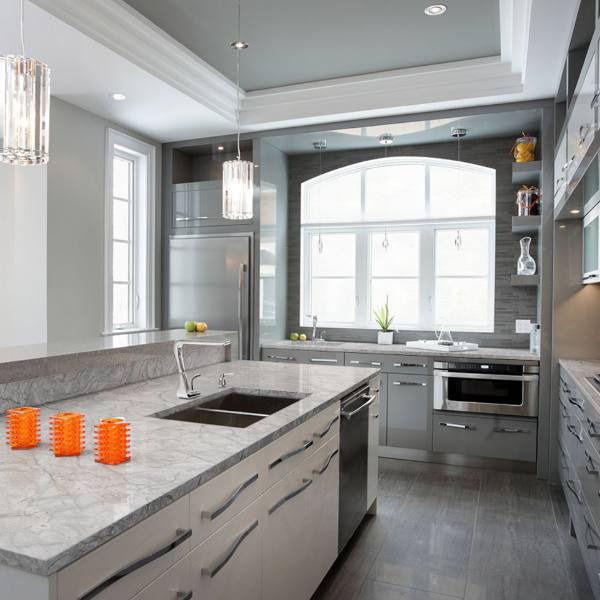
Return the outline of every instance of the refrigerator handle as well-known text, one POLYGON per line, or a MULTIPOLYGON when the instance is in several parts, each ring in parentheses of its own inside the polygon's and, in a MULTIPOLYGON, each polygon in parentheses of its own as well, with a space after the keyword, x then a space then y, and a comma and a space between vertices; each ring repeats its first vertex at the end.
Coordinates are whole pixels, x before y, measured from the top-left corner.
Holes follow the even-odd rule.
POLYGON ((244 326, 245 286, 247 267, 245 263, 240 263, 239 268, 238 293, 238 356, 239 360, 243 360, 244 356, 244 349, 246 344, 244 326))

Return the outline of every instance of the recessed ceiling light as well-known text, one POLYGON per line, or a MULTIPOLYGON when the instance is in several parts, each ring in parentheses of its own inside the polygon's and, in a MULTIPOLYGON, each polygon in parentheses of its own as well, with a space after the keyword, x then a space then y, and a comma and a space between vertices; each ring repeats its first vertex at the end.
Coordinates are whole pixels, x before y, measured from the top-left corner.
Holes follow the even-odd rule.
POLYGON ((126 95, 121 93, 112 93, 111 96, 112 99, 116 101, 123 101, 126 99, 126 95))
POLYGON ((569 213, 574 214, 579 214, 581 211, 578 209, 574 209, 569 211, 571 212, 569 213))
POLYGON ((225 147, 222 145, 218 145, 217 148, 218 151, 224 151, 225 147))
POLYGON ((240 40, 238 41, 234 41, 230 43, 230 46, 238 50, 248 49, 248 43, 240 40))
POLYGON ((565 229, 566 227, 567 226, 563 224, 563 225, 558 226, 561 228, 559 229, 565 229))
POLYGON ((442 14, 446 12, 447 8, 446 5, 442 4, 433 4, 424 9, 424 13, 429 16, 437 16, 442 14))
POLYGON ((393 144, 394 140, 394 136, 392 134, 388 133, 384 133, 379 136, 378 140, 380 144, 385 145, 389 145, 393 144))

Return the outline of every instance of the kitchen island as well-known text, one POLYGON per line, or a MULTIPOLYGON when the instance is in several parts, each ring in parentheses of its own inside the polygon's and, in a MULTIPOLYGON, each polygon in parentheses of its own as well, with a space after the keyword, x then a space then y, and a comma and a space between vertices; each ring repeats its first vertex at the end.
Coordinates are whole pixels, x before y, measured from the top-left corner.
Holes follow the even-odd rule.
MULTIPOLYGON (((0 538, 0 598, 10 589, 12 598, 32 600, 77 600, 138 598, 137 594, 165 575, 157 590, 173 589, 172 578, 183 577, 180 592, 201 589, 203 598, 224 597, 222 587, 213 587, 217 567, 205 564, 210 553, 211 564, 240 541, 235 535, 250 535, 252 530, 239 530, 238 513, 257 512, 250 525, 261 530, 264 514, 270 515, 280 496, 286 498, 299 480, 303 485, 337 455, 340 399, 359 387, 377 380, 377 370, 357 368, 340 369, 307 365, 281 365, 246 361, 213 365, 201 370, 196 386, 204 398, 219 392, 219 376, 226 371, 228 388, 252 392, 279 392, 279 396, 304 397, 283 409, 244 428, 221 427, 156 418, 190 402, 176 398, 177 376, 168 376, 42 406, 42 423, 55 411, 78 411, 86 414, 88 448, 81 457, 54 458, 48 447, 48 432, 44 426, 41 445, 33 450, 12 451, 4 444, 0 450, 0 489, 4 490, 0 538), (102 417, 123 416, 131 423, 132 461, 113 467, 94 462, 92 424, 102 417), (109 585, 101 587, 122 570, 166 546, 169 551, 109 585), (201 562, 204 575, 194 583, 193 567, 201 562), (192 559, 196 547, 203 547, 200 558, 192 559)), ((298 598, 308 598, 334 559, 330 554, 312 568, 316 575, 308 588, 301 586, 298 598)), ((285 543, 278 539, 279 569, 285 573, 285 543)), ((321 490, 320 501, 334 493, 337 508, 337 471, 327 471, 335 474, 336 489, 321 490)), ((278 533, 265 527, 262 536, 264 554, 267 533, 277 540, 278 533)), ((184 598, 174 595, 148 594, 139 598, 184 598)), ((303 537, 301 559, 306 557, 309 542, 303 537)), ((235 585, 235 576, 226 585, 235 585)), ((293 518, 282 511, 282 518, 293 518)))

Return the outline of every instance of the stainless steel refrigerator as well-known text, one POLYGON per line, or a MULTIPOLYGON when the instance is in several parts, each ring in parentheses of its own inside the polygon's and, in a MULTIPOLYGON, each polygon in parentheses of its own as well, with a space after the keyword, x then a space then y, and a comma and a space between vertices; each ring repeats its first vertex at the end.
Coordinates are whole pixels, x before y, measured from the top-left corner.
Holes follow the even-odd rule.
POLYGON ((239 234, 217 235, 169 236, 168 283, 168 328, 181 328, 186 320, 205 321, 212 330, 227 330, 239 332, 240 346, 240 357, 248 359, 250 336, 250 321, 249 317, 250 291, 249 280, 252 236, 248 234, 239 234))

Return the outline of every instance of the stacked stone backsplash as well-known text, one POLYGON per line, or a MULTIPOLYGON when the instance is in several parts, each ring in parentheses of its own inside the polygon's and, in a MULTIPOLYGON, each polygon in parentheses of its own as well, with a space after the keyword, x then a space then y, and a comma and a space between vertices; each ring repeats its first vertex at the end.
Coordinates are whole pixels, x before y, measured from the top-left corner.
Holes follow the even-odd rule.
MULTIPOLYGON (((496 169, 496 225, 495 324, 493 333, 456 333, 454 338, 478 343, 482 346, 506 348, 526 348, 529 344, 529 335, 515 334, 515 319, 537 320, 537 288, 511 287, 511 274, 515 274, 517 262, 520 252, 519 240, 522 235, 512 234, 512 216, 516 215, 516 192, 519 186, 512 183, 512 161, 511 148, 514 142, 514 137, 465 140, 461 143, 461 157, 463 161, 496 169)), ((287 331, 302 331, 310 335, 310 328, 299 328, 300 294, 300 224, 301 206, 300 187, 302 182, 319 175, 319 153, 289 155, 288 206, 288 304, 287 331)), ((388 146, 388 156, 420 156, 456 160, 456 142, 403 146, 388 146)), ((382 149, 378 147, 373 149, 327 152, 323 158, 323 171, 326 172, 363 161, 382 158, 382 149)), ((369 329, 325 328, 327 339, 342 341, 377 342, 377 331, 369 329)), ((401 331, 394 334, 394 342, 399 343, 422 338, 433 338, 433 331, 401 331)), ((537 252, 537 241, 533 235, 531 253, 540 267, 537 252)))
MULTIPOLYGON (((78 396, 172 374, 177 372, 172 340, 123 348, 88 352, 0 363, 0 413, 10 408, 21 406, 34 406, 78 396)), ((225 361, 225 350, 219 347, 195 347, 190 345, 185 347, 185 366, 189 370, 225 361)), ((237 356, 237 338, 235 334, 225 336, 232 341, 232 358, 237 356)), ((215 337, 209 341, 218 341, 215 337)), ((177 391, 174 385, 173 394, 177 391)))

